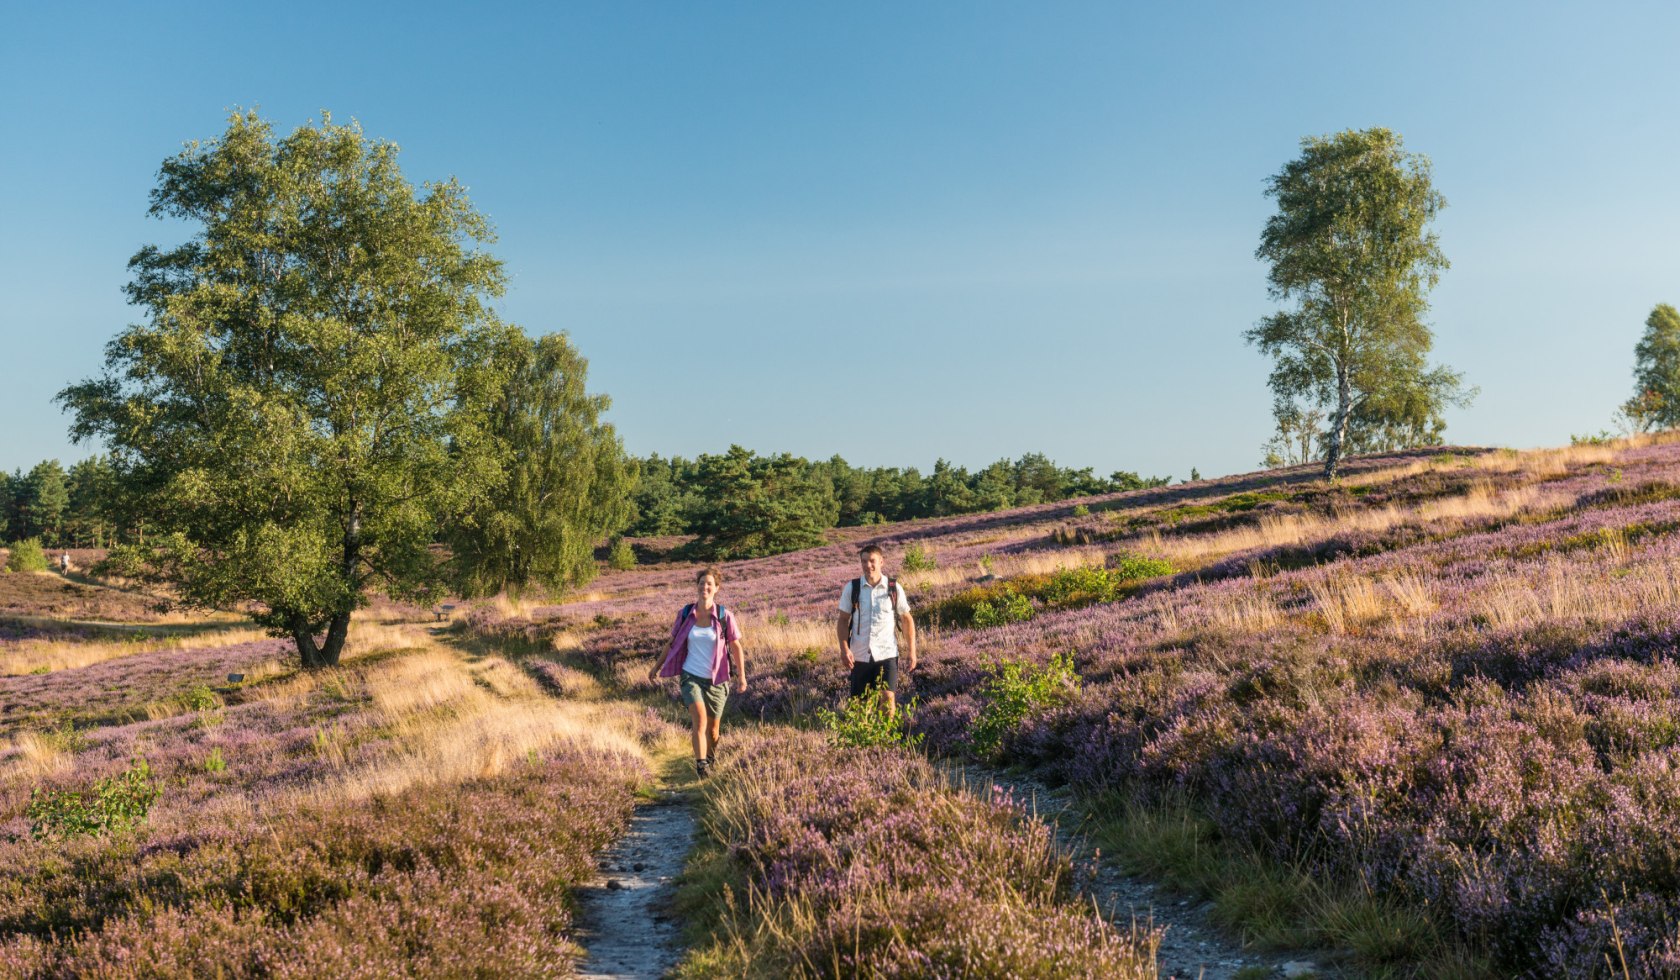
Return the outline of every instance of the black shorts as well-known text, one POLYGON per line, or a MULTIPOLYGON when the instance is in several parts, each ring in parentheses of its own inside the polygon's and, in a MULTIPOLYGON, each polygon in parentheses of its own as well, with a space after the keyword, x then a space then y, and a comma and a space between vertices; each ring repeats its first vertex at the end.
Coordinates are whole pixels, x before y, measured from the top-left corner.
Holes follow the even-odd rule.
POLYGON ((895 691, 899 658, 895 657, 882 660, 855 662, 850 675, 850 693, 852 697, 862 696, 870 685, 878 684, 890 692, 895 691))

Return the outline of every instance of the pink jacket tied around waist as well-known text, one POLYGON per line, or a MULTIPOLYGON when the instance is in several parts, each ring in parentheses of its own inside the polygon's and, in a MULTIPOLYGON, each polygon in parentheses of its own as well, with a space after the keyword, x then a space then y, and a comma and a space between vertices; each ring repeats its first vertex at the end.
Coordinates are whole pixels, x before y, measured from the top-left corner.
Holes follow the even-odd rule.
MULTIPOLYGON (((723 683, 728 679, 730 670, 728 650, 729 644, 739 643, 740 635, 734 616, 714 606, 713 623, 721 625, 718 642, 715 648, 710 683, 723 683)), ((679 674, 687 654, 689 632, 697 623, 697 609, 689 609, 672 629, 670 646, 659 672, 659 677, 673 677, 679 674)))

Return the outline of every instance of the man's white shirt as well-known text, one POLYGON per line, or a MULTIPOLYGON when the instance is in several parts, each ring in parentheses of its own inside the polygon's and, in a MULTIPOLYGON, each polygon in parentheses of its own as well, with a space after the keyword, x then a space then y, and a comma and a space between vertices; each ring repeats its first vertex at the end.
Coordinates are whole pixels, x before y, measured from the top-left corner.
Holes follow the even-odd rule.
POLYGON ((883 575, 873 587, 863 578, 859 594, 859 612, 852 611, 852 587, 859 579, 849 580, 843 585, 838 606, 840 611, 854 613, 849 643, 854 659, 861 662, 890 659, 899 656, 895 633, 894 614, 907 614, 911 611, 902 586, 897 586, 896 595, 889 596, 887 576, 883 575))

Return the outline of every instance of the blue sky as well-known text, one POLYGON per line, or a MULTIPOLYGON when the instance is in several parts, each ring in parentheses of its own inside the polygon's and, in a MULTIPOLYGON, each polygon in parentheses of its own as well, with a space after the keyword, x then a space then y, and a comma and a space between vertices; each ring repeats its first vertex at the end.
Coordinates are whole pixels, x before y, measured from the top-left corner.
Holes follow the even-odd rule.
POLYGON ((1182 476, 1252 470, 1271 427, 1265 362, 1241 335, 1272 308, 1254 249, 1270 207, 1262 186, 1308 135, 1383 124, 1430 158, 1449 206, 1435 226, 1452 266, 1432 296, 1437 355, 1482 389, 1473 407, 1449 414, 1448 438, 1461 443, 1542 446, 1603 427, 1631 387, 1632 348, 1654 303, 1680 303, 1680 82, 1680 4, 587 3, 583 4, 9 4, 0 52, 0 468, 82 458, 51 395, 100 369, 102 344, 135 315, 122 298, 127 258, 144 243, 177 241, 181 231, 144 214, 159 164, 188 140, 217 136, 233 106, 256 107, 285 132, 328 110, 398 144, 411 181, 457 176, 496 225, 511 285, 501 309, 532 333, 567 330, 591 363, 591 387, 614 397, 611 416, 632 452, 693 455, 739 444, 872 465, 930 465, 939 455, 970 466, 1040 450, 1065 465, 1182 476))

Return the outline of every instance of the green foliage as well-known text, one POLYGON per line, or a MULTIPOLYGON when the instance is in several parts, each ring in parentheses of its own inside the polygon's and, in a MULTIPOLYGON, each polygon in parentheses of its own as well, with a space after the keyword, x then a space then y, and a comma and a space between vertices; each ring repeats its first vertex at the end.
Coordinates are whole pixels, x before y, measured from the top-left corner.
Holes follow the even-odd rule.
POLYGON ((1680 424, 1680 311, 1666 303, 1655 306, 1645 322, 1646 329, 1635 350, 1635 395, 1621 407, 1623 412, 1640 430, 1673 428, 1680 424))
POLYGON ((143 247, 132 260, 128 298, 149 315, 107 344, 104 375, 63 389, 57 398, 73 415, 72 436, 103 441, 123 496, 158 534, 148 534, 145 567, 170 581, 187 604, 223 608, 256 602, 259 623, 294 639, 308 668, 336 664, 354 611, 374 585, 395 598, 423 601, 447 582, 430 548, 440 527, 452 527, 502 485, 512 443, 490 417, 527 342, 517 328, 499 322, 490 305, 505 283, 500 263, 480 248, 494 233, 454 180, 413 187, 397 166, 397 147, 325 118, 281 138, 254 113, 239 113, 218 139, 193 143, 162 167, 149 211, 188 229, 189 239, 174 248, 143 247))
POLYGON ((1125 597, 1136 582, 1174 573, 1174 567, 1164 560, 1119 553, 1110 558, 1110 567, 1080 567, 1060 570, 1054 573, 1026 575, 973 587, 949 597, 928 611, 952 626, 983 628, 1030 620, 1035 614, 1034 599, 1050 608, 1074 608, 1095 603, 1113 602, 1125 597))
POLYGON ((971 624, 977 628, 987 628, 1010 623, 1030 621, 1036 613, 1030 598, 1012 591, 1006 591, 995 602, 983 598, 973 603, 971 614, 971 624))
POLYGON ((976 754, 985 758, 996 756, 1001 750, 1004 740, 1028 715, 1065 702, 1079 691, 1081 679, 1074 667, 1071 652, 1053 655, 1049 663, 1043 666, 1014 661, 989 664, 979 690, 982 707, 970 730, 969 745, 976 754))
POLYGON ((1177 571, 1172 564, 1165 560, 1121 553, 1110 557, 1110 577, 1122 583, 1138 581, 1173 574, 1177 571))
POLYGON ((582 585, 595 575, 594 549, 597 541, 628 523, 635 473, 612 426, 600 420, 610 403, 605 395, 589 395, 585 389, 586 363, 563 333, 528 341, 516 336, 504 352, 511 374, 490 411, 488 433, 505 448, 500 481, 450 528, 451 565, 459 594, 468 598, 508 591, 516 593, 534 583, 556 592, 582 585))
POLYGON ((906 547, 902 567, 905 572, 913 572, 931 570, 937 567, 937 560, 932 551, 926 548, 919 543, 912 543, 906 547))
POLYGON ((214 746, 204 761, 204 770, 209 773, 220 773, 226 770, 227 766, 220 746, 214 746))
POLYGON ((1302 154, 1268 180, 1267 194, 1277 200, 1277 211, 1265 226, 1256 256, 1270 264, 1269 285, 1273 299, 1293 302, 1293 308, 1266 317, 1245 336, 1275 361, 1269 381, 1282 436, 1288 419, 1300 419, 1298 402, 1329 408, 1329 428, 1325 435, 1325 475, 1332 480, 1345 453, 1439 443, 1445 406, 1466 404, 1475 392, 1464 389, 1461 375, 1445 367, 1428 368, 1427 359, 1434 338, 1425 321, 1427 294, 1448 264, 1429 225, 1446 202, 1433 187, 1428 159, 1405 152, 1399 135, 1381 127, 1302 139, 1302 154))
POLYGON ((819 725, 826 729, 836 745, 853 747, 898 746, 913 748, 919 745, 925 737, 920 733, 912 734, 909 730, 914 720, 915 702, 902 706, 896 715, 889 714, 885 688, 873 685, 864 695, 846 700, 838 712, 819 707, 815 714, 819 725))
POLYGON ((726 454, 701 456, 695 484, 701 502, 695 509, 691 526, 699 538, 691 545, 693 555, 705 560, 726 560, 771 555, 825 544, 823 530, 834 525, 837 511, 831 490, 810 478, 806 461, 784 454, 774 457, 762 457, 733 445, 726 454))
POLYGON ((41 737, 44 742, 56 750, 70 754, 79 753, 87 748, 88 742, 86 732, 75 727, 72 721, 65 719, 60 722, 59 727, 42 732, 41 737))
POLYGON ((1072 516, 1078 518, 1090 516, 1090 508, 1084 504, 1076 504, 1072 510, 1072 516))
POLYGON ((90 790, 33 790, 26 812, 35 838, 117 834, 126 832, 145 819, 160 793, 144 758, 136 758, 128 770, 118 776, 100 778, 90 790))
POLYGON ((221 700, 215 692, 207 685, 202 684, 192 687, 183 697, 183 703, 189 710, 197 712, 211 711, 221 706, 221 700))
MULTIPOLYGON (((811 482, 834 499, 834 522, 824 526, 854 526, 988 511, 1015 506, 1167 484, 1168 477, 1140 477, 1136 472, 1118 471, 1103 479, 1089 469, 1060 468, 1040 453, 1028 453, 1015 460, 1000 460, 975 473, 940 458, 927 476, 914 468, 855 468, 838 456, 819 462, 799 461, 811 482)), ((635 493, 635 514, 628 533, 645 536, 700 533, 695 522, 705 507, 699 462, 654 455, 640 461, 641 479, 635 493)))
POLYGON ((9 546, 7 567, 10 571, 21 572, 43 571, 47 569, 48 564, 40 538, 29 538, 19 541, 14 541, 9 546))
POLYGON ((609 548, 607 561, 610 568, 622 571, 634 568, 637 564, 637 558, 634 550, 628 540, 620 536, 613 539, 609 548))

